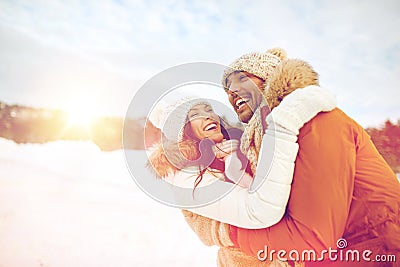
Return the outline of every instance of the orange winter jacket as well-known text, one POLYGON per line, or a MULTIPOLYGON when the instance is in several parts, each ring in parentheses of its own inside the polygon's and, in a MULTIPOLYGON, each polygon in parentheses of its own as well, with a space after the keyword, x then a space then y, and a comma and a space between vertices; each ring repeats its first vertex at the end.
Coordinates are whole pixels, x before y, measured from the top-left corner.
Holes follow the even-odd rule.
POLYGON ((300 148, 297 156, 294 176, 291 193, 286 213, 282 220, 270 228, 249 230, 231 226, 230 235, 235 244, 248 254, 257 256, 259 250, 284 250, 288 253, 292 250, 302 251, 312 249, 319 252, 330 247, 335 250, 338 239, 343 238, 347 240, 347 248, 357 247, 357 245, 369 240, 379 240, 374 243, 376 248, 382 248, 386 251, 400 251, 400 222, 399 218, 400 202, 400 184, 396 176, 378 152, 363 128, 345 114, 339 108, 330 112, 319 114, 301 129, 298 140, 300 148))

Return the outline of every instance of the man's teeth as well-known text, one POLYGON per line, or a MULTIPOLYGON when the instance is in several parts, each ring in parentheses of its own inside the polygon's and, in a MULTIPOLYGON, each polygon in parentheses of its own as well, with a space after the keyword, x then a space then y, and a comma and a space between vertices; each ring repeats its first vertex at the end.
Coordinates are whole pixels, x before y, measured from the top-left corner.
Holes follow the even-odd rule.
POLYGON ((217 125, 216 123, 212 123, 210 124, 205 127, 205 131, 216 129, 217 125))
POLYGON ((245 98, 241 98, 237 100, 236 103, 235 103, 238 108, 239 108, 249 100, 245 98))

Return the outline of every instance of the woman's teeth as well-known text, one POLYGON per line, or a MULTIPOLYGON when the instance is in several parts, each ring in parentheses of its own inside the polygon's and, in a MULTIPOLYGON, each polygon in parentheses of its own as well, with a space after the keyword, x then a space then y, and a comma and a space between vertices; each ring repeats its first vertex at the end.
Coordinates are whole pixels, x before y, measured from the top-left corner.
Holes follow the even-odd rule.
POLYGON ((216 123, 212 123, 208 125, 203 129, 206 131, 213 130, 217 128, 217 124, 216 123))

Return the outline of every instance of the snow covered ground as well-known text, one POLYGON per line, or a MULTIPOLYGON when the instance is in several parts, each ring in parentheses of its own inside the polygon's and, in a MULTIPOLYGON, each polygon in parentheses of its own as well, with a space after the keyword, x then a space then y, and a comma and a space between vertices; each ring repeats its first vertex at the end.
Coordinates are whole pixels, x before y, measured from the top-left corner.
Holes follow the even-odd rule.
MULTIPOLYGON (((149 197, 138 188, 129 174, 122 151, 102 152, 93 144, 84 142, 59 141, 46 144, 32 144, 18 145, 8 140, 0 138, 0 267, 62 266, 93 266, 97 267, 106 266, 192 266, 216 266, 217 247, 207 247, 201 243, 185 222, 179 210, 162 205, 149 197)), ((133 153, 144 153, 142 150, 133 153)))

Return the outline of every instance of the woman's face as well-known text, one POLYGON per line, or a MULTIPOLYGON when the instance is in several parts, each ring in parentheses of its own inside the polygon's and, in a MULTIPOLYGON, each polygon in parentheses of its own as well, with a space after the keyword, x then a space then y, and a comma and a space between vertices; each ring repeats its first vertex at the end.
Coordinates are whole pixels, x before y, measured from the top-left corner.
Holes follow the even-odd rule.
POLYGON ((246 72, 238 71, 231 74, 227 79, 227 90, 229 101, 233 107, 239 118, 242 122, 246 123, 250 120, 253 115, 255 110, 259 107, 263 99, 262 92, 264 84, 264 80, 246 72))
POLYGON ((197 138, 201 140, 207 138, 211 139, 215 142, 221 142, 223 139, 223 135, 221 131, 220 120, 219 116, 215 114, 211 106, 206 104, 197 104, 189 111, 188 116, 189 122, 193 133, 197 138))

